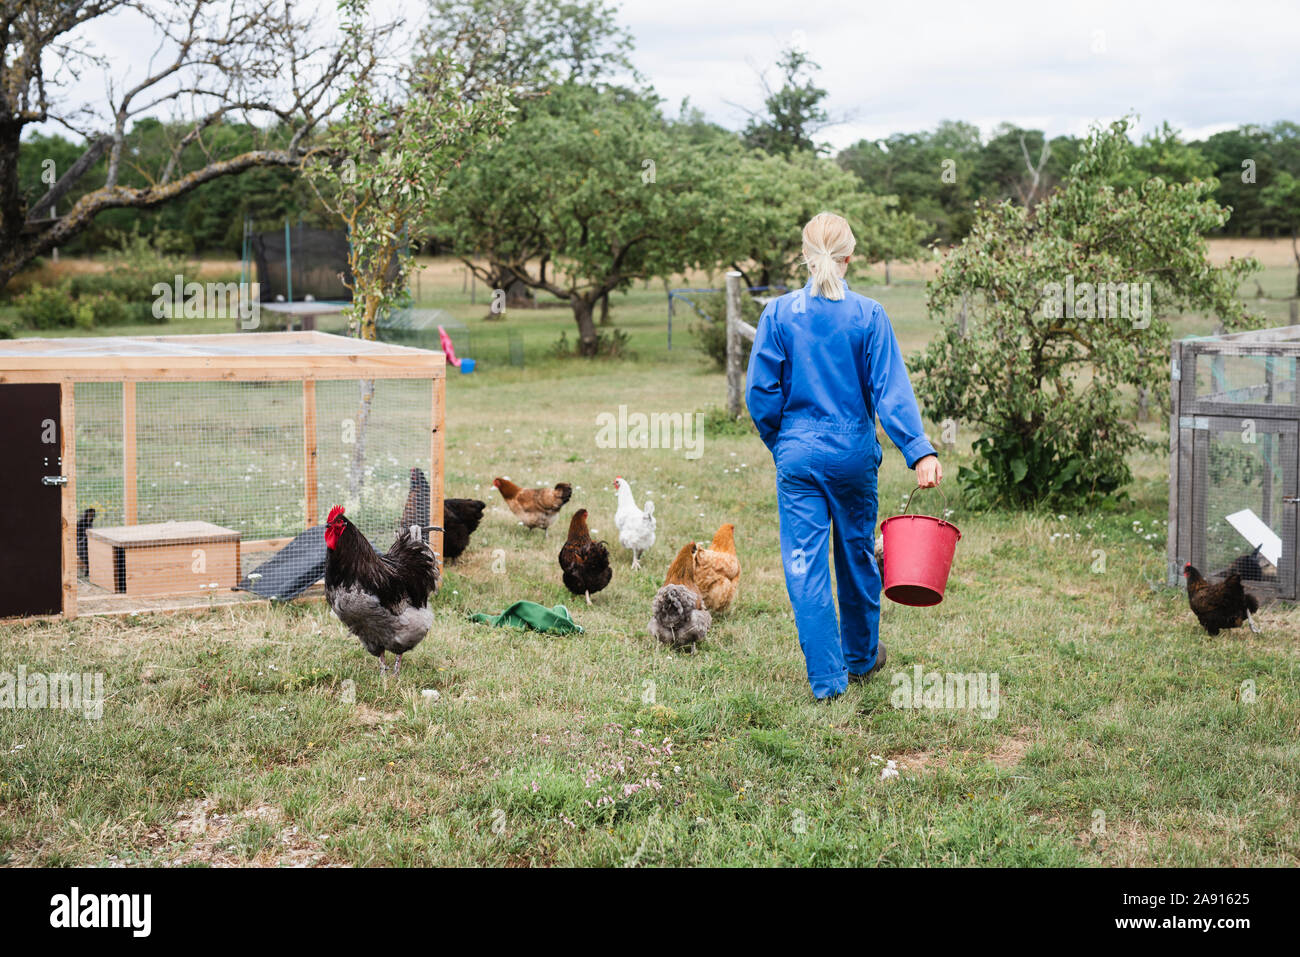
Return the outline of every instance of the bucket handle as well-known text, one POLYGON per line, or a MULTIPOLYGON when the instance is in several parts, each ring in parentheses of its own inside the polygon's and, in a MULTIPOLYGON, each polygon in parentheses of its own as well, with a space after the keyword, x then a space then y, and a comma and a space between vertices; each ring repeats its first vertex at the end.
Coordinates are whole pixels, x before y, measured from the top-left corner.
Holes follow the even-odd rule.
MULTIPOLYGON (((911 501, 916 492, 922 490, 923 486, 917 485, 908 496, 905 505, 903 513, 905 515, 910 507, 911 501)), ((946 494, 942 492, 941 487, 937 485, 931 487, 939 491, 943 502, 945 511, 947 510, 947 503, 946 494)))

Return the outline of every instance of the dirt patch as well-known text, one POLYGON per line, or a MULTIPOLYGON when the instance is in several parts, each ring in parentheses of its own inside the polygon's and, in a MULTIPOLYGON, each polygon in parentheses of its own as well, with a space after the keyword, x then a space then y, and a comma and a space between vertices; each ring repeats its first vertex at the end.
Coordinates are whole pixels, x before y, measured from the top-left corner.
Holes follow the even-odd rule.
POLYGON ((302 833, 299 827, 285 822, 281 810, 269 804, 259 804, 246 810, 229 813, 215 813, 216 801, 205 799, 178 814, 176 821, 168 826, 156 826, 146 834, 146 842, 161 859, 163 866, 181 866, 203 864, 214 867, 302 867, 341 866, 330 858, 316 836, 302 833), (238 845, 246 841, 248 834, 258 830, 270 832, 258 839, 259 847, 250 855, 238 845))
POLYGON ((355 720, 361 724, 372 727, 382 723, 393 722, 404 716, 402 711, 383 712, 363 703, 357 703, 354 707, 355 720))
POLYGON ((1032 742, 1032 728, 1021 728, 1012 735, 1000 738, 992 751, 982 752, 970 749, 955 751, 947 751, 935 749, 903 752, 890 756, 896 763, 900 772, 922 774, 958 765, 988 761, 1001 770, 1007 770, 1015 767, 1020 763, 1032 742))

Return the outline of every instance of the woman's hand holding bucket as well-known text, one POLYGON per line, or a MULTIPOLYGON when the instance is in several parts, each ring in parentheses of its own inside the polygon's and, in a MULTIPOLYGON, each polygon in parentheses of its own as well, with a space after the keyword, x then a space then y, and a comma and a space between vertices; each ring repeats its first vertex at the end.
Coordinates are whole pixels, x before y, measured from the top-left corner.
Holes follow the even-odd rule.
POLYGON ((942 467, 936 455, 927 455, 916 462, 914 467, 918 486, 922 488, 938 487, 942 479, 942 467))

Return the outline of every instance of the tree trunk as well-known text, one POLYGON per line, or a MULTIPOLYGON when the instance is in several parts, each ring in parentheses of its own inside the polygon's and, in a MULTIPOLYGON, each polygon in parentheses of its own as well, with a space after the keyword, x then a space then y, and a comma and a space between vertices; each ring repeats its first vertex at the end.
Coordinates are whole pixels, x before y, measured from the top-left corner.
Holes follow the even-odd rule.
MULTIPOLYGON (((14 121, 0 121, 0 247, 8 251, 17 249, 25 218, 22 200, 19 189, 18 161, 21 126, 14 121)), ((5 284, 25 263, 17 261, 6 264, 7 268, 0 275, 0 289, 4 288, 5 284)))
MULTIPOLYGON (((360 401, 354 437, 355 441, 349 472, 349 488, 352 501, 358 501, 365 478, 365 466, 367 431, 374 393, 375 384, 373 379, 360 380, 360 401)), ((377 314, 378 300, 374 297, 366 297, 360 325, 360 338, 370 341, 377 341, 377 314)))
POLYGON ((573 311, 579 334, 579 353, 585 357, 593 357, 597 354, 598 342, 597 332, 593 318, 593 310, 594 302, 586 297, 574 296, 571 301, 573 311))
POLYGON ((600 326, 606 326, 610 324, 609 307, 609 294, 605 293, 601 298, 600 319, 600 326))
POLYGON ((888 287, 891 285, 891 268, 889 260, 885 260, 884 264, 885 286, 888 287))

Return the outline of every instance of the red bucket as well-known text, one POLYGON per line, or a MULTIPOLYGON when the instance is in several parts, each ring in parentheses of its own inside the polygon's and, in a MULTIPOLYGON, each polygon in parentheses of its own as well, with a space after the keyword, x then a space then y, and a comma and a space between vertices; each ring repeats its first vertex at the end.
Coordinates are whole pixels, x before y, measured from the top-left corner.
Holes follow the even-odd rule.
POLYGON ((942 601, 956 546, 961 536, 959 529, 951 523, 931 516, 906 514, 911 498, 910 494, 903 514, 885 520, 880 527, 884 560, 882 564, 884 594, 892 601, 905 605, 921 607, 936 605, 942 601))

